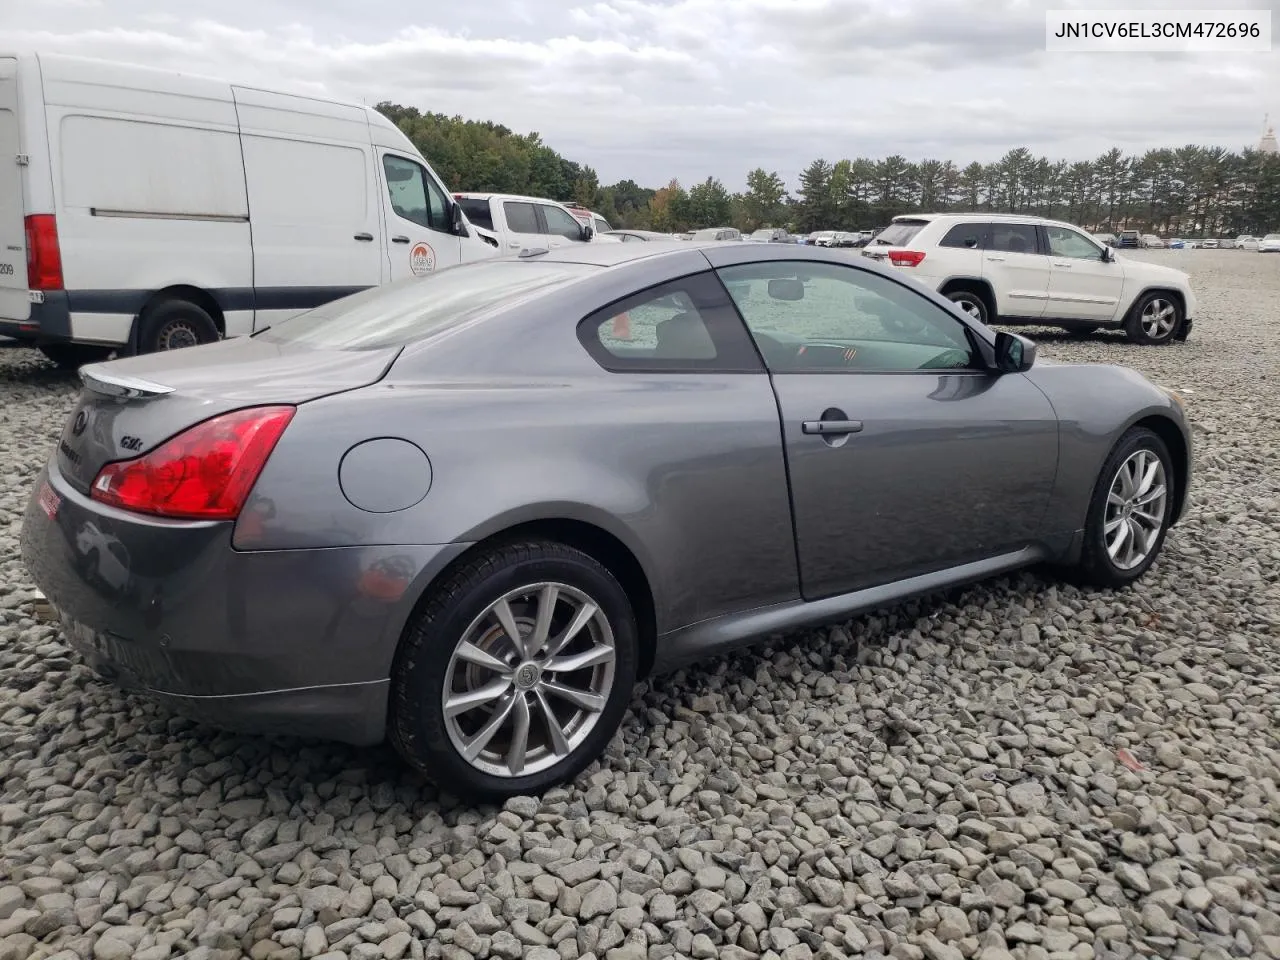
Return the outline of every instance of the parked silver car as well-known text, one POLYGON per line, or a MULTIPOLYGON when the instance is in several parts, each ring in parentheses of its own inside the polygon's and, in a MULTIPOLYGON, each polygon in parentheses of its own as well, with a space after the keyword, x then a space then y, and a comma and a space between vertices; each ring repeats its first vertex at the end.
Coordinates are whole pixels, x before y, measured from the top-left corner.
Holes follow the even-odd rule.
POLYGON ((1178 397, 1127 368, 1039 361, 1031 341, 982 326, 944 298, 890 269, 821 246, 662 242, 573 245, 469 264, 354 295, 240 339, 82 367, 83 392, 32 492, 22 529, 22 553, 35 581, 62 616, 68 641, 106 678, 221 726, 377 743, 387 735, 406 760, 461 796, 492 799, 538 791, 576 775, 601 754, 626 713, 637 678, 732 649, 764 635, 825 622, 1041 562, 1064 565, 1082 580, 1118 589, 1145 573, 1183 512, 1192 464, 1189 433, 1178 397), (86 522, 127 568, 103 579, 81 560, 86 522))

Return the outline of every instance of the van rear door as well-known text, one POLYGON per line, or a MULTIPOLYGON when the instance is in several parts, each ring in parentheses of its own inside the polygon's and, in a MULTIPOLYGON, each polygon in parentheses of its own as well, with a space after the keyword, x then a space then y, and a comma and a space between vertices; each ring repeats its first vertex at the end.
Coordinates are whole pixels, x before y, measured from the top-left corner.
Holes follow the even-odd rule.
POLYGON ((17 80, 18 60, 4 56, 0 61, 0 318, 13 321, 27 321, 30 315, 30 302, 27 284, 27 266, 22 175, 24 169, 17 160, 20 153, 17 80))

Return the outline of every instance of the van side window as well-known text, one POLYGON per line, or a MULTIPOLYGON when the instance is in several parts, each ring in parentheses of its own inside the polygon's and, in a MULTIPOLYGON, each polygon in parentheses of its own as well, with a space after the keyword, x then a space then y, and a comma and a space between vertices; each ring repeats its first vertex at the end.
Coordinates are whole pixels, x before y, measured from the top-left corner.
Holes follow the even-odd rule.
POLYGON ((445 196, 420 164, 399 156, 384 154, 383 163, 392 207, 398 216, 432 230, 448 232, 447 202, 445 196))

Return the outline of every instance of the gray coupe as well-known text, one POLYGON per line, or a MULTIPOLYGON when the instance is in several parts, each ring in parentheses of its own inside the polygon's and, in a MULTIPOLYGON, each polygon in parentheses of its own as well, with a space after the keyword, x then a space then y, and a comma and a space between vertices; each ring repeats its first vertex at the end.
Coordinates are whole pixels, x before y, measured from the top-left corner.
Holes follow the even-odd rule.
POLYGON ((1191 461, 1188 428, 1178 396, 1122 366, 1050 364, 1027 339, 986 328, 911 279, 839 250, 789 244, 706 244, 675 241, 532 250, 353 295, 240 339, 83 367, 81 397, 32 493, 23 528, 23 556, 74 645, 102 676, 220 726, 374 744, 388 736, 403 757, 456 794, 480 800, 537 792, 578 775, 616 734, 637 678, 727 650, 767 634, 824 622, 1036 563, 1057 565, 1094 584, 1123 588, 1147 571, 1185 507, 1191 461), (115 576, 101 576, 104 544, 112 546, 115 576))

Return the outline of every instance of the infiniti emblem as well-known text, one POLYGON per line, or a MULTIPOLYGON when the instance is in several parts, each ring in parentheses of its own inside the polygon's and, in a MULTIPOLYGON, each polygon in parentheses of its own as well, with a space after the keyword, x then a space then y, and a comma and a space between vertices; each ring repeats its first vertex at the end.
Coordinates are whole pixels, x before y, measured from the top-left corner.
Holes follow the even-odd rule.
POLYGON ((80 436, 84 431, 87 424, 87 414, 82 408, 76 415, 72 427, 72 432, 74 436, 80 436))
POLYGON ((516 686, 522 689, 528 689, 533 687, 539 680, 540 672, 537 666, 530 663, 525 663, 517 670, 514 678, 516 686))

